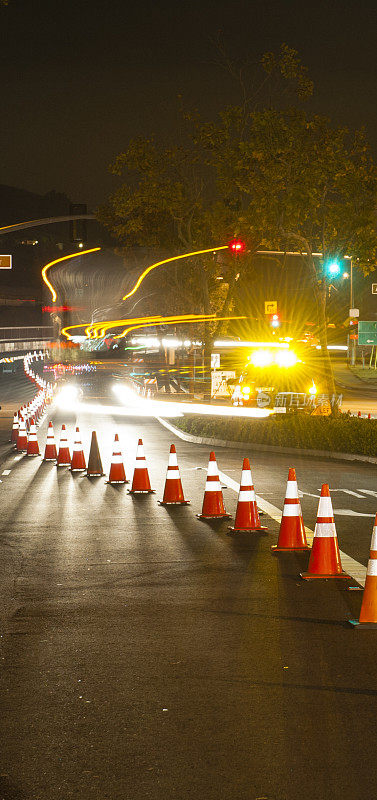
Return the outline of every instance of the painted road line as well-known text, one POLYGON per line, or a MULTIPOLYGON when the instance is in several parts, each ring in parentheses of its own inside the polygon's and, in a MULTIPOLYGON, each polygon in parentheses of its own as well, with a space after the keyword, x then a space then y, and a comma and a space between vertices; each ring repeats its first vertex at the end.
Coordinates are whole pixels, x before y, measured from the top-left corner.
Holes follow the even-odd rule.
MULTIPOLYGON (((343 569, 348 574, 361 586, 365 586, 366 571, 366 567, 345 553, 340 551, 343 569)), ((256 495, 257 504, 265 513, 280 524, 282 514, 281 510, 261 497, 256 495)), ((220 481, 227 485, 231 489, 232 489, 238 494, 240 486, 237 482, 219 470, 219 475, 220 481)), ((305 526, 305 530, 308 542, 311 546, 313 539, 313 531, 305 526)), ((374 514, 369 516, 375 516, 374 514)))
POLYGON ((6 476, 10 474, 11 470, 4 470, 2 473, 3 476, 6 476))
POLYGON ((369 517, 374 519, 376 515, 375 513, 367 513, 354 511, 351 509, 333 509, 334 511, 334 515, 346 516, 365 517, 369 517))
MULTIPOLYGON (((354 491, 346 489, 336 488, 332 488, 331 486, 331 495, 335 492, 342 492, 360 499, 365 499, 362 495, 354 491)), ((316 491, 321 492, 321 488, 316 491)))
MULTIPOLYGON (((340 551, 344 571, 348 574, 361 586, 365 586, 366 568, 361 564, 346 554, 340 551)), ((280 524, 282 513, 278 508, 259 496, 256 496, 257 504, 266 514, 280 524)), ((156 417, 157 420, 165 427, 171 431, 180 438, 186 441, 193 441, 193 438, 169 424, 166 420, 156 417)), ((224 473, 219 472, 219 477, 221 481, 236 492, 239 493, 239 484, 224 473)), ((305 526, 305 529, 308 543, 312 545, 313 537, 313 531, 305 526)))

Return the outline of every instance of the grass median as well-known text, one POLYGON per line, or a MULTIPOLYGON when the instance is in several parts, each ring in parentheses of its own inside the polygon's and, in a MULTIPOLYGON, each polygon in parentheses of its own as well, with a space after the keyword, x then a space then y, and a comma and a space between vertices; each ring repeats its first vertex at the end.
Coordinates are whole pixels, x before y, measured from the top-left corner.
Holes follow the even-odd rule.
POLYGON ((274 415, 265 419, 241 419, 214 417, 187 416, 174 420, 174 425, 185 432, 202 437, 220 439, 228 441, 253 443, 274 446, 345 453, 377 457, 377 420, 353 417, 347 414, 342 414, 336 417, 312 417, 298 412, 286 415, 274 415))

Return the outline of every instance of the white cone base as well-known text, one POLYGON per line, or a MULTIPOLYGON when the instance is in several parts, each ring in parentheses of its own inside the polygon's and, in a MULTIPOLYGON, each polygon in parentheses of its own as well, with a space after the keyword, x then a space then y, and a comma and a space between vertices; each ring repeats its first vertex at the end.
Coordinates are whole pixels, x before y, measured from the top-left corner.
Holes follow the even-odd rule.
POLYGON ((111 485, 122 485, 129 484, 130 482, 129 480, 113 481, 108 481, 110 480, 106 481, 106 484, 111 485))
POLYGON ((224 513, 226 514, 219 515, 215 515, 205 516, 201 514, 196 514, 196 517, 201 520, 213 520, 230 519, 232 515, 230 514, 224 513))

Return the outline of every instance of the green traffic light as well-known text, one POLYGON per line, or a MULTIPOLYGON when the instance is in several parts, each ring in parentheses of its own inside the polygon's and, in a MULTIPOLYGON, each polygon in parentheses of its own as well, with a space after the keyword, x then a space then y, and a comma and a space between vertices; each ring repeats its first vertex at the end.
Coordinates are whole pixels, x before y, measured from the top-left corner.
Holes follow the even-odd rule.
POLYGON ((329 262, 327 266, 327 270, 328 274, 334 277, 338 276, 340 274, 341 268, 339 264, 336 260, 329 262))

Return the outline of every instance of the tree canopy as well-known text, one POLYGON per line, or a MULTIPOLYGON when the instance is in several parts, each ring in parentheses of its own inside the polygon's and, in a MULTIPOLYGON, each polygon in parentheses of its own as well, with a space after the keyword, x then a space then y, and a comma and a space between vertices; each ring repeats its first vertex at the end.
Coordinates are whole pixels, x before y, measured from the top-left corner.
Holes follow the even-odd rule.
MULTIPOLYGON (((228 257, 226 268, 226 288, 216 286, 217 260, 202 260, 181 272, 179 286, 190 297, 194 289, 195 306, 222 312, 231 308, 237 274, 250 266, 250 258, 259 248, 294 249, 305 252, 318 308, 318 329, 322 344, 326 348, 326 282, 322 265, 312 259, 312 252, 322 252, 324 263, 328 257, 351 255, 365 271, 371 270, 377 258, 377 170, 363 131, 353 132, 333 124, 328 118, 310 113, 303 103, 312 93, 312 84, 296 53, 284 44, 278 54, 268 53, 261 58, 259 85, 249 93, 240 70, 241 100, 239 104, 223 109, 215 120, 205 121, 196 113, 184 114, 186 125, 184 140, 167 146, 151 137, 131 141, 111 166, 111 171, 123 182, 98 214, 124 249, 132 245, 155 247, 170 254, 225 243, 234 236, 245 237, 249 256, 237 264, 228 257), (200 292, 193 275, 201 270, 200 292)), ((228 68, 238 72, 233 64, 228 68)))

